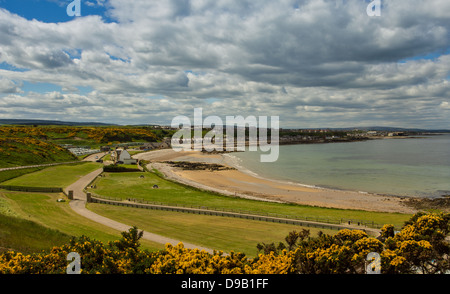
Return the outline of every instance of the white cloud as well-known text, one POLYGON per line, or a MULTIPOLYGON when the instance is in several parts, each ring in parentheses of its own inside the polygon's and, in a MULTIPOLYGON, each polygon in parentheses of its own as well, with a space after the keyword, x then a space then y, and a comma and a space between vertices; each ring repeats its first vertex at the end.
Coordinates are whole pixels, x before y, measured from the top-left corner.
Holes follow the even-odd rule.
POLYGON ((450 62, 449 17, 445 12, 449 1, 384 1, 383 17, 373 18, 366 16, 366 2, 353 0, 337 5, 335 0, 298 1, 294 0, 270 1, 205 0, 165 1, 124 0, 96 1, 90 0, 89 4, 107 7, 107 15, 117 22, 105 23, 100 16, 81 17, 65 23, 47 23, 27 20, 0 8, 0 63, 29 70, 24 72, 0 70, 0 105, 10 110, 11 115, 49 115, 48 109, 60 109, 60 118, 71 116, 76 119, 117 120, 129 123, 152 122, 152 118, 168 124, 173 116, 189 113, 194 106, 205 107, 205 112, 218 115, 227 114, 280 115, 282 125, 297 126, 342 124, 347 125, 381 124, 386 122, 413 123, 411 113, 424 116, 417 123, 429 126, 449 125, 449 118, 443 115, 450 92, 448 81, 450 62), (55 84, 65 90, 61 93, 20 93, 23 81, 55 84), (437 54, 438 58, 417 60, 413 57, 437 54), (90 87, 94 92, 81 94, 77 87, 90 87))
POLYGON ((0 93, 7 94, 13 93, 17 93, 21 92, 20 87, 20 85, 13 81, 5 78, 0 77, 0 93))

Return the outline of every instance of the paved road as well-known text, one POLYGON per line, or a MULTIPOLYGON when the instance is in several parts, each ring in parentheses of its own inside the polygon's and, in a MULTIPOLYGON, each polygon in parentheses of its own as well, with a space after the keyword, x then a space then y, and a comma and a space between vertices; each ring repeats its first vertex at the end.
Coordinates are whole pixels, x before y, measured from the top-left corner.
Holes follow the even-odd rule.
MULTIPOLYGON (((76 182, 64 189, 67 195, 69 191, 73 191, 74 196, 74 200, 70 201, 70 207, 77 213, 91 220, 117 230, 122 232, 127 231, 132 227, 102 216, 101 216, 91 211, 86 208, 86 195, 83 190, 88 185, 99 175, 102 173, 102 169, 99 169, 81 178, 76 182)), ((214 253, 212 249, 207 248, 188 243, 182 241, 169 238, 148 232, 144 231, 143 235, 143 239, 149 240, 158 243, 165 244, 169 243, 176 246, 178 243, 182 242, 185 248, 205 250, 210 253, 214 253)))

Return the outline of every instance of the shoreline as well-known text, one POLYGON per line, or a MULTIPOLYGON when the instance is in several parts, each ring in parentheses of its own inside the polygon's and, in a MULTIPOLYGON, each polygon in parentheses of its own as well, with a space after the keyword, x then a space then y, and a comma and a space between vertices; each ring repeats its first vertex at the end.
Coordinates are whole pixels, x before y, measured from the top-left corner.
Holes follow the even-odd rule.
POLYGON ((397 213, 407 213, 411 214, 418 211, 412 207, 407 205, 408 197, 381 195, 362 192, 328 189, 304 184, 265 178, 247 170, 231 160, 227 154, 212 154, 193 151, 176 152, 171 149, 165 149, 136 154, 134 158, 150 161, 149 167, 155 167, 169 179, 189 186, 230 196, 262 201, 285 203, 331 208, 397 213), (197 162, 222 165, 234 168, 233 170, 212 171, 208 170, 185 170, 173 167, 164 161, 174 161, 197 162))
MULTIPOLYGON (((264 177, 241 166, 231 161, 230 166, 234 167, 242 172, 261 179, 280 183, 285 184, 304 187, 334 192, 347 192, 378 196, 381 197, 390 197, 403 199, 407 198, 416 199, 422 199, 419 197, 403 195, 388 194, 384 193, 378 193, 363 191, 336 188, 332 187, 320 186, 295 182, 289 180, 285 180, 272 178, 264 177)), ((429 199, 442 198, 440 197, 435 197, 429 199)), ((223 155, 228 157, 228 153, 223 155)))

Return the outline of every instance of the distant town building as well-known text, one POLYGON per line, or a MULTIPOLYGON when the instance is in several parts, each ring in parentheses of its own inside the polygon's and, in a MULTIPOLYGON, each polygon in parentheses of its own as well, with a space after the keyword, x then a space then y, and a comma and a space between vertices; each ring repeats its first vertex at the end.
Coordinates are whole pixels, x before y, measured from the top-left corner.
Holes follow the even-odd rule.
POLYGON ((167 149, 171 147, 171 138, 164 138, 162 142, 154 142, 144 143, 141 147, 140 145, 140 150, 147 151, 149 151, 157 149, 167 149))

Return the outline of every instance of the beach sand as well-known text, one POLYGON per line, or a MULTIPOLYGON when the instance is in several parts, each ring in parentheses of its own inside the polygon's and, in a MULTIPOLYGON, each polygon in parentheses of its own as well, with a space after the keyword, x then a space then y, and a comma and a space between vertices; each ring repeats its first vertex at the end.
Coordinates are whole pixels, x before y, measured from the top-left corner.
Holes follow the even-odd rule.
POLYGON ((134 158, 152 161, 149 166, 156 168, 168 178, 187 185, 231 196, 267 201, 298 204, 322 207, 386 212, 413 213, 417 211, 405 204, 406 197, 388 196, 350 191, 333 190, 329 189, 312 187, 304 185, 270 179, 266 179, 250 173, 235 165, 226 154, 213 154, 190 151, 176 152, 170 149, 164 149, 135 155, 134 158), (207 170, 184 170, 170 166, 163 161, 180 161, 213 163, 235 168, 234 170, 211 171, 207 170))

